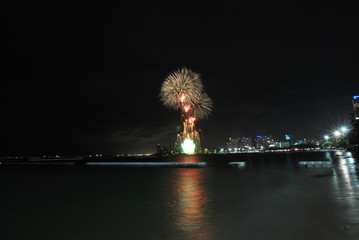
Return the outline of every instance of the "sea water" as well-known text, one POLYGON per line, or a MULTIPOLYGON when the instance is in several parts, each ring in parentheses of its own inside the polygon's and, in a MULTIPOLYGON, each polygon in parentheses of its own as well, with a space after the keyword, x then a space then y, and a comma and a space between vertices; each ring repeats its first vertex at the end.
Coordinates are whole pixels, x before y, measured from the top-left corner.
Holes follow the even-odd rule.
MULTIPOLYGON (((0 239, 56 240, 68 239, 102 239, 166 239, 235 239, 276 239, 359 239, 359 188, 357 168, 357 159, 349 152, 327 152, 264 153, 242 154, 187 156, 178 156, 155 158, 150 161, 207 162, 206 167, 192 168, 157 167, 45 166, 0 166, 0 239), (334 168, 299 168, 298 161, 331 161, 334 168), (228 163, 233 161, 245 161, 245 168, 228 167, 228 163)), ((149 161, 149 159, 137 159, 134 161, 149 161)))

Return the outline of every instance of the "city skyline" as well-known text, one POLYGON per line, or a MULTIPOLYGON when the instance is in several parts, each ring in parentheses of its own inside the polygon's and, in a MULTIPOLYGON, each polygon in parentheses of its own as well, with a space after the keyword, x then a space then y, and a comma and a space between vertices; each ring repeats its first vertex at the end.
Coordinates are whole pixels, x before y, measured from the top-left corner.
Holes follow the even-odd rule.
POLYGON ((192 3, 187 6, 174 2, 158 5, 153 4, 113 3, 109 5, 88 2, 80 4, 30 3, 8 6, 4 16, 5 26, 6 54, 5 77, 1 97, 3 122, 0 126, 2 135, 0 155, 85 154, 96 152, 114 154, 137 152, 156 152, 156 144, 171 145, 180 131, 179 114, 163 107, 158 96, 162 82, 168 74, 182 67, 188 67, 200 74, 207 93, 213 100, 213 114, 198 123, 197 129, 201 129, 202 145, 209 148, 219 147, 228 136, 255 136, 259 134, 278 136, 290 134, 299 138, 322 136, 333 127, 348 121, 352 108, 351 97, 358 94, 357 83, 359 78, 358 37, 359 22, 354 2, 330 3, 323 5, 312 3, 308 5, 300 2, 288 4, 263 3, 259 5, 248 0, 234 5, 198 4, 192 3))

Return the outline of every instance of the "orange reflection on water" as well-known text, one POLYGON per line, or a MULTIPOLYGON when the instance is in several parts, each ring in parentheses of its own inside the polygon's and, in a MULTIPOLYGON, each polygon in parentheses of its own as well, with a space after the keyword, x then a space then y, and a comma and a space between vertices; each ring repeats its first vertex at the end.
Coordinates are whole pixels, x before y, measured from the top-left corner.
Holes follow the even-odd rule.
POLYGON ((189 163, 201 162, 200 160, 200 156, 196 155, 182 155, 181 157, 180 155, 178 159, 177 157, 177 161, 180 162, 191 162, 189 163))
MULTIPOLYGON (((175 206, 176 208, 178 218, 176 224, 179 230, 183 231, 186 234, 188 234, 196 239, 208 239, 209 234, 208 231, 208 223, 206 220, 206 216, 205 209, 208 201, 205 190, 203 186, 203 173, 204 169, 198 168, 181 168, 176 172, 174 193, 176 196, 177 202, 175 206)), ((191 156, 189 160, 187 155, 185 162, 197 162, 196 157, 198 156, 191 156)))

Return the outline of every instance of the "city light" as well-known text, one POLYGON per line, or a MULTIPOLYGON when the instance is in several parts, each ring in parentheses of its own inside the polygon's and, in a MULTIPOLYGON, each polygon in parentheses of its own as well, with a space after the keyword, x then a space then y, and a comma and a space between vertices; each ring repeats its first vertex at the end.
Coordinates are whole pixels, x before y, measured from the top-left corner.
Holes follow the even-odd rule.
POLYGON ((341 132, 346 133, 348 131, 347 127, 342 127, 341 130, 341 132))
POLYGON ((326 136, 325 134, 324 139, 328 141, 329 140, 329 136, 327 134, 326 136))
POLYGON ((337 130, 335 131, 334 132, 334 136, 338 137, 341 136, 341 132, 337 130))

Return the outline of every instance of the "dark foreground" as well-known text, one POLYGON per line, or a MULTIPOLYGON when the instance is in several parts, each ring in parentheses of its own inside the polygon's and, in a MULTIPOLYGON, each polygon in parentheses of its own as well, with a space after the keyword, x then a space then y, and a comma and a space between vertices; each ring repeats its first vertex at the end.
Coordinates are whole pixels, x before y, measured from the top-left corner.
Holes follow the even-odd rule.
MULTIPOLYGON (((292 153, 221 155, 157 158, 156 161, 207 162, 206 168, 141 167, 111 167, 87 166, 79 164, 53 165, 34 164, 0 165, 0 239, 53 239, 107 239, 246 239, 359 239, 359 188, 357 166, 357 160, 348 152, 314 152, 312 153, 292 153), (298 161, 324 161, 329 160, 333 162, 333 168, 305 169, 298 167, 298 161), (246 161, 246 167, 242 169, 227 167, 229 161, 246 161)), ((150 159, 136 159, 141 162, 150 159)))

